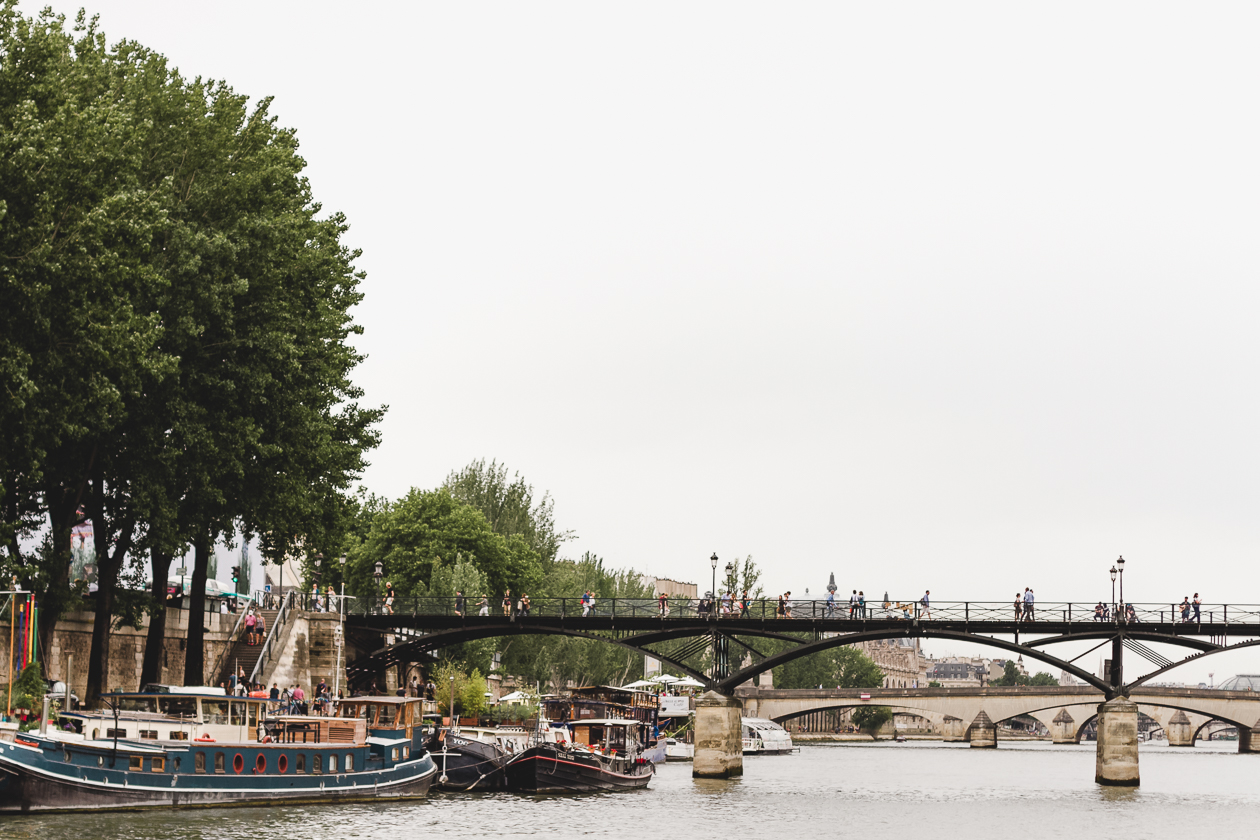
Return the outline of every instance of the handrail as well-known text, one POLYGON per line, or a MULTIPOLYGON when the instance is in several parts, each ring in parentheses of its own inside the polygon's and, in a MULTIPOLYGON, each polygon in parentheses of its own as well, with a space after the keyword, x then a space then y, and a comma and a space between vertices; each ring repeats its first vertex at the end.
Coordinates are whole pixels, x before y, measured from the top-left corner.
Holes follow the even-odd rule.
MULTIPOLYGON (((830 604, 820 599, 791 599, 791 619, 817 620, 842 626, 872 621, 925 621, 1000 622, 1029 627, 1051 622, 1082 626, 1164 624, 1197 627, 1260 625, 1260 605, 1210 604, 1190 605, 1184 620, 1181 602, 1129 603, 1131 611, 1109 601, 1087 602, 1034 602, 1031 612, 1021 603, 1017 611, 1014 602, 930 601, 926 608, 920 598, 879 600, 868 600, 860 607, 838 600, 830 604)), ((776 598, 737 599, 733 602, 700 598, 666 598, 666 613, 656 597, 598 599, 586 604, 579 598, 532 598, 527 612, 516 593, 505 610, 500 596, 488 597, 488 617, 480 616, 480 594, 465 597, 462 611, 457 613, 455 597, 397 597, 388 609, 380 596, 354 599, 346 596, 346 616, 446 616, 473 622, 487 618, 517 621, 536 617, 585 618, 654 618, 666 622, 682 619, 720 622, 732 619, 774 620, 780 616, 776 598)))
POLYGON ((258 676, 264 664, 272 659, 272 648, 278 637, 279 630, 287 621, 288 613, 293 603, 293 591, 291 590, 282 597, 281 604, 275 618, 269 627, 254 667, 248 679, 250 686, 258 682, 258 676))
POLYGON ((221 673, 227 656, 231 653, 239 639, 244 624, 244 620, 248 614, 254 602, 251 598, 239 612, 237 621, 227 639, 223 650, 217 659, 211 673, 213 679, 221 673))

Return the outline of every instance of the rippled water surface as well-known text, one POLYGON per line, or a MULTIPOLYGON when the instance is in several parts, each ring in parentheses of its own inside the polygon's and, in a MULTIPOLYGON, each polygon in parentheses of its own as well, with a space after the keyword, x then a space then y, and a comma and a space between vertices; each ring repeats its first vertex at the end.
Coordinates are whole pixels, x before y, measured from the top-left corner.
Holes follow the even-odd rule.
POLYGON ((177 812, 0 818, 0 837, 20 839, 153 838, 279 838, 540 837, 841 837, 859 833, 882 837, 984 838, 1199 837, 1222 830, 1238 837, 1251 836, 1260 817, 1260 755, 1238 755, 1234 743, 1203 744, 1189 750, 1145 745, 1140 754, 1142 785, 1138 790, 1095 786, 1093 746, 1059 747, 1038 743, 1007 743, 994 750, 974 750, 965 745, 912 742, 805 746, 794 756, 748 758, 743 778, 732 781, 693 781, 690 763, 665 764, 646 791, 576 797, 525 797, 506 794, 458 795, 434 794, 428 801, 404 804, 288 809, 251 808, 177 812))

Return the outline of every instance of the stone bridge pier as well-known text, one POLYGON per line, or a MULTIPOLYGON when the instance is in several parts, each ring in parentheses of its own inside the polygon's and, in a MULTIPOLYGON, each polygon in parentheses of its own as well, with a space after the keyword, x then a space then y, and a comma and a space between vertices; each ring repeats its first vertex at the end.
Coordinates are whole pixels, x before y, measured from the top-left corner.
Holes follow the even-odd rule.
POLYGON ((693 777, 704 778, 728 778, 743 775, 742 704, 738 698, 723 695, 714 691, 708 691, 696 701, 695 720, 695 746, 693 764, 693 777))

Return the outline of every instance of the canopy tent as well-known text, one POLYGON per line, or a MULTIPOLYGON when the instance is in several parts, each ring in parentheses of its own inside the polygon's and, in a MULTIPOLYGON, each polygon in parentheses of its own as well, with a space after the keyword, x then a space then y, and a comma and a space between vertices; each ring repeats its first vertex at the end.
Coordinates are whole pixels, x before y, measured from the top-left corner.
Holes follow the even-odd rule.
POLYGON ((621 687, 624 689, 638 689, 655 686, 657 684, 650 680, 641 679, 621 687))
POLYGON ((651 679, 651 682, 658 683, 672 683, 676 682, 680 679, 667 674, 661 674, 651 679))
POLYGON ((688 676, 673 683, 673 687, 704 687, 704 684, 694 679, 693 677, 688 676))

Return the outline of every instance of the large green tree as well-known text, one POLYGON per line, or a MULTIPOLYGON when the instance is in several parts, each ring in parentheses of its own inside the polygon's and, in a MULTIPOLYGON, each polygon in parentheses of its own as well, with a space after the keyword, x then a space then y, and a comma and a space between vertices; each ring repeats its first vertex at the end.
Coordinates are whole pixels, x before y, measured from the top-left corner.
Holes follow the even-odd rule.
MULTIPOLYGON (((210 554, 215 539, 238 532, 259 534, 270 556, 337 542, 348 521, 346 493, 374 443, 381 410, 361 408, 349 374, 360 359, 347 340, 358 331, 348 312, 360 299, 354 253, 339 244, 347 224, 339 214, 323 217, 305 178, 294 132, 277 126, 265 98, 254 107, 223 83, 185 80, 160 55, 127 41, 110 48, 94 23, 81 18, 72 32, 52 13, 26 19, 6 0, 0 8, 0 213, 0 287, 7 305, 0 314, 0 380, 6 394, 0 447, 3 535, 9 560, 44 601, 43 647, 68 599, 69 530, 82 514, 93 520, 101 579, 89 672, 89 698, 98 693, 109 670, 108 637, 117 582, 130 555, 143 550, 152 563, 154 608, 161 602, 171 557, 190 544, 195 556, 190 609, 200 615, 210 554), (20 537, 34 528, 37 514, 47 520, 52 548, 44 565, 20 552, 20 537)), ((202 621, 190 620, 185 681, 203 680, 202 621)), ((150 653, 143 669, 150 679, 158 659, 150 653)))
POLYGON ((537 554, 522 535, 516 534, 506 537, 496 533, 478 509, 457 499, 446 489, 426 491, 413 488, 402 498, 372 513, 372 525, 366 538, 353 551, 348 583, 359 596, 373 597, 378 589, 374 576, 375 563, 381 563, 385 582, 391 583, 400 596, 448 595, 441 585, 434 591, 435 573, 445 564, 453 564, 457 557, 474 564, 484 578, 487 593, 465 593, 470 596, 493 595, 509 588, 517 594, 534 590, 542 578, 542 566, 537 554))

